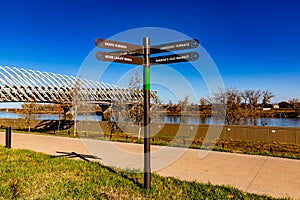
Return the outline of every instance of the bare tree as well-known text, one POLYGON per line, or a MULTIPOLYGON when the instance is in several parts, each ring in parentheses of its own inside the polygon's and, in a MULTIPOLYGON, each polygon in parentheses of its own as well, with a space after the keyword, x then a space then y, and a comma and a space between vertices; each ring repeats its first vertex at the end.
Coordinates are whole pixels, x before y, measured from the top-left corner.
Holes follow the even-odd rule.
POLYGON ((289 99, 288 101, 292 108, 300 108, 300 99, 296 98, 291 98, 293 99, 289 99))
POLYGON ((261 96, 261 91, 259 90, 248 90, 247 93, 249 101, 250 107, 255 109, 256 110, 258 103, 259 100, 261 96))
POLYGON ((258 101, 254 98, 255 96, 255 91, 247 91, 241 92, 235 88, 227 88, 215 94, 211 100, 212 104, 214 107, 212 110, 217 113, 217 117, 224 117, 225 119, 226 124, 233 125, 237 125, 241 124, 242 120, 245 120, 248 116, 248 112, 244 111, 249 109, 242 105, 242 101, 246 104, 250 102, 256 102, 258 101))
POLYGON ((184 96, 186 97, 182 100, 179 100, 178 105, 179 107, 180 105, 180 110, 183 111, 187 112, 185 111, 187 111, 187 107, 189 106, 189 96, 184 96))
MULTIPOLYGON (((138 98, 136 99, 132 98, 131 101, 132 106, 129 110, 129 116, 131 120, 135 124, 139 127, 137 135, 138 135, 138 140, 142 139, 141 138, 141 132, 143 124, 144 118, 144 105, 143 98, 138 98)), ((138 94, 140 94, 142 91, 141 86, 142 88, 142 79, 140 78, 138 70, 134 70, 134 74, 131 78, 129 83, 129 87, 133 93, 138 94)), ((140 95, 136 95, 139 97, 140 97, 140 95)))
POLYGON ((144 111, 143 104, 141 103, 137 103, 135 104, 131 107, 129 111, 129 115, 131 119, 134 123, 138 125, 142 125, 142 124, 144 117, 144 111))
POLYGON ((210 101, 207 99, 203 98, 202 97, 199 101, 200 106, 203 107, 204 107, 210 104, 210 101))
POLYGON ((137 92, 137 94, 141 93, 142 89, 141 91, 141 86, 142 80, 139 76, 139 74, 138 69, 137 71, 135 68, 134 73, 129 82, 129 85, 128 86, 132 93, 132 101, 136 101, 141 102, 141 99, 135 99, 134 97, 137 92))
POLYGON ((63 118, 64 120, 71 119, 72 117, 70 112, 69 111, 71 110, 72 106, 72 104, 68 103, 63 103, 62 102, 61 107, 63 111, 63 118))
POLYGON ((27 103, 23 104, 22 103, 22 107, 27 115, 26 117, 26 121, 28 128, 28 132, 31 132, 31 127, 32 115, 34 111, 33 111, 36 107, 36 103, 32 102, 27 103))
POLYGON ((129 115, 132 121, 139 126, 142 125, 143 120, 144 116, 143 103, 143 99, 141 98, 137 98, 137 99, 133 96, 140 96, 138 95, 134 95, 135 94, 140 94, 142 90, 141 89, 141 84, 142 80, 139 76, 139 74, 138 70, 134 70, 134 73, 130 80, 128 87, 130 88, 133 95, 132 94, 131 104, 133 104, 129 110, 129 115))
POLYGON ((176 113, 177 106, 171 101, 173 100, 169 100, 169 103, 168 101, 166 109, 169 113, 173 113, 171 114, 176 113))
POLYGON ((201 114, 207 115, 211 114, 211 104, 210 100, 205 98, 201 98, 199 102, 200 113, 201 112, 203 113, 201 114))
POLYGON ((224 119, 226 115, 226 91, 222 89, 220 89, 220 91, 216 93, 214 93, 212 97, 211 96, 209 101, 211 102, 212 116, 213 116, 218 119, 224 119))
POLYGON ((249 101, 249 98, 247 94, 247 90, 243 90, 245 91, 240 92, 241 100, 242 98, 243 102, 245 108, 245 110, 249 101))
POLYGON ((269 104, 270 104, 271 100, 275 95, 270 91, 268 90, 264 90, 262 93, 262 105, 263 107, 269 104))
POLYGON ((261 91, 259 90, 243 90, 245 91, 241 92, 241 98, 243 99, 244 103, 245 113, 246 117, 252 117, 256 115, 257 108, 258 106, 258 102, 261 96, 261 91))
POLYGON ((108 109, 107 114, 108 121, 107 125, 110 131, 110 139, 112 139, 112 137, 113 133, 118 132, 122 132, 123 128, 121 127, 120 127, 122 119, 127 117, 127 113, 125 108, 126 106, 124 102, 116 101, 112 102, 113 106, 108 109))
POLYGON ((225 117, 227 124, 233 125, 237 125, 240 124, 240 121, 243 117, 243 112, 241 108, 241 99, 240 93, 237 89, 233 88, 234 89, 227 89, 226 92, 226 117, 225 117))
POLYGON ((155 104, 150 108, 151 114, 150 112, 151 123, 159 123, 161 118, 160 115, 163 111, 164 110, 163 107, 162 100, 158 97, 156 98, 155 99, 155 104))

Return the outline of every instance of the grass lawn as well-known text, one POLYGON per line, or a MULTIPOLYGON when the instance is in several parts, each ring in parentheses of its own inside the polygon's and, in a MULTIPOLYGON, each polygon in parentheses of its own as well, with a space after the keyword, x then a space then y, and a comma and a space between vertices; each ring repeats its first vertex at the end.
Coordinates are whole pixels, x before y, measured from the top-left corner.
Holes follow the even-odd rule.
POLYGON ((79 160, 74 160, 63 157, 53 157, 41 153, 37 153, 27 150, 22 150, 6 149, 0 145, 0 199, 240 199, 274 199, 270 197, 246 193, 238 190, 232 187, 214 186, 210 184, 203 184, 192 182, 181 181, 177 179, 161 177, 154 174, 152 176, 152 188, 148 190, 143 189, 143 174, 139 173, 122 172, 112 168, 102 166, 98 163, 79 160))

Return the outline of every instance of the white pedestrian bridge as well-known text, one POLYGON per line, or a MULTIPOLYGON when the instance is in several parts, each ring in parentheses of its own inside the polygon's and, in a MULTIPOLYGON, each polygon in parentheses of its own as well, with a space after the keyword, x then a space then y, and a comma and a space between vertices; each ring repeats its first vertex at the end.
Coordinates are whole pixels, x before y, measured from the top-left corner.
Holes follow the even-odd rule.
MULTIPOLYGON (((131 102, 137 101, 143 98, 143 91, 135 91, 131 89, 117 86, 115 85, 87 79, 78 77, 52 73, 48 72, 43 72, 14 67, 0 66, 0 102, 34 102, 57 103, 68 103, 76 101, 86 101, 101 104, 109 104, 114 101, 131 102)), ((156 91, 151 91, 151 97, 155 98, 157 95, 156 91)))

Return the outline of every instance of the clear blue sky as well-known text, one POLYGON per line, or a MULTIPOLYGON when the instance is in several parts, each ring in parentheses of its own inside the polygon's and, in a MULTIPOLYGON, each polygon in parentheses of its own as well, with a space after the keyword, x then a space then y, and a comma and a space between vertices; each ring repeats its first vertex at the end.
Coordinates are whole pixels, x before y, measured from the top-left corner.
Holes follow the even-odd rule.
POLYGON ((270 89, 276 96, 272 102, 277 102, 294 98, 300 98, 299 82, 300 77, 300 3, 296 0, 229 0, 161 1, 127 1, 55 0, 1 0, 0 5, 0 65, 20 67, 71 75, 75 75, 84 59, 94 47, 95 37, 107 38, 126 30, 142 27, 160 27, 172 29, 183 33, 193 38, 198 38, 202 45, 214 60, 222 76, 226 87, 236 87, 242 90, 247 89, 270 89))

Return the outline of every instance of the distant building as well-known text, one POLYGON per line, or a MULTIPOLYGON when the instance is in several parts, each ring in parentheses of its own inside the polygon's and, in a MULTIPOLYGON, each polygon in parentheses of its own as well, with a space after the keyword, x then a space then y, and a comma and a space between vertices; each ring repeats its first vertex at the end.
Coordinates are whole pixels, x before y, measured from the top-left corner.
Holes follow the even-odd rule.
POLYGON ((279 109, 281 107, 277 104, 274 104, 273 107, 275 109, 279 109))
POLYGON ((271 108, 263 108, 263 111, 267 111, 272 109, 271 108))

